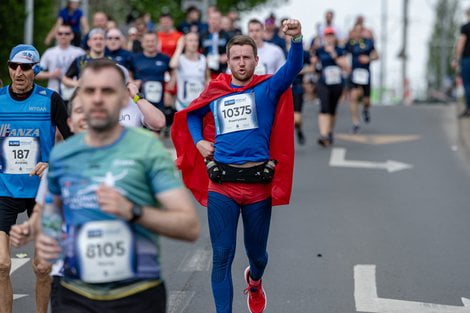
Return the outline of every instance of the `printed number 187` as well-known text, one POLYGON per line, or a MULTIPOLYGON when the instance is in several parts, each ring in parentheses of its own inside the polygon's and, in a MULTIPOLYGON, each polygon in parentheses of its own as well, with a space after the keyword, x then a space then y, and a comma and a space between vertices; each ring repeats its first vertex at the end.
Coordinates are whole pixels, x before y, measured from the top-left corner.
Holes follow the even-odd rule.
POLYGON ((14 159, 23 159, 28 158, 30 150, 13 150, 13 153, 14 159))

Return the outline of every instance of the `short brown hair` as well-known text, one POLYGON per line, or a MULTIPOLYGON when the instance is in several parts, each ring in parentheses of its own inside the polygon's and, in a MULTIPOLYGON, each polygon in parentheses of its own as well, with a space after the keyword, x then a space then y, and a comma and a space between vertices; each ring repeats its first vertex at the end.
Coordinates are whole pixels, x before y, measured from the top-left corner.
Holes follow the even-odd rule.
POLYGON ((252 47, 253 49, 255 59, 257 56, 257 47, 255 42, 251 37, 244 35, 237 35, 232 38, 228 43, 226 48, 226 52, 228 59, 230 56, 230 50, 232 46, 236 45, 240 45, 240 46, 244 45, 248 45, 252 47))
POLYGON ((93 59, 89 61, 86 65, 83 70, 89 69, 95 72, 100 71, 103 69, 108 68, 114 69, 118 74, 123 85, 125 86, 125 76, 123 72, 115 62, 109 59, 105 58, 99 58, 97 59, 93 59))
POLYGON ((249 20, 248 25, 253 24, 259 24, 263 30, 264 28, 264 24, 258 19, 254 18, 254 19, 249 20))

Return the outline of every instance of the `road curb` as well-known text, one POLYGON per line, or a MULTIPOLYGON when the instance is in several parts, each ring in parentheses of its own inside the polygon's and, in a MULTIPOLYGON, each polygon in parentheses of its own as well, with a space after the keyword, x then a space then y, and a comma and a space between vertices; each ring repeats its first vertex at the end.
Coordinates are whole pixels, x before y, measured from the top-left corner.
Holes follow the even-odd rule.
MULTIPOLYGON (((459 145, 468 163, 470 164, 470 118, 459 118, 461 119, 457 119, 458 131, 458 135, 459 145)), ((458 104, 457 103, 458 112, 462 112, 465 108, 465 105, 462 103, 458 104)))

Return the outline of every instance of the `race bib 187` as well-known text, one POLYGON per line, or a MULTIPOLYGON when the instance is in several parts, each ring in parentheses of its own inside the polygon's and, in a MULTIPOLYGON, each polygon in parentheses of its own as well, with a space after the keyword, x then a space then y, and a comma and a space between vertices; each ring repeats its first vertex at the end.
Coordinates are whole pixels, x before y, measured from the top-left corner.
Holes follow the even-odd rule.
POLYGON ((0 154, 1 158, 0 167, 0 173, 9 174, 29 174, 34 169, 40 158, 40 137, 0 137, 0 154))
POLYGON ((105 283, 124 280, 135 277, 136 258, 134 237, 130 228, 125 222, 118 220, 110 220, 108 221, 94 221, 84 224, 78 231, 76 239, 76 249, 80 266, 80 279, 87 283, 105 283))
POLYGON ((216 133, 219 135, 233 132, 258 128, 258 122, 256 110, 255 96, 254 93, 244 93, 225 97, 218 100, 215 105, 216 111, 216 116, 215 120, 216 126, 216 133))

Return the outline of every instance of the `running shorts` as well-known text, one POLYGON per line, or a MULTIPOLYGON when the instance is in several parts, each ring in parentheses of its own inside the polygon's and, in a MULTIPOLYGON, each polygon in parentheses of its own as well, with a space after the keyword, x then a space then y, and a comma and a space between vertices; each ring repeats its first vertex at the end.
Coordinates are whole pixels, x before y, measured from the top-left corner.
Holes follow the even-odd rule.
POLYGON ((154 287, 139 293, 134 294, 130 296, 114 300, 92 300, 74 292, 59 284, 55 295, 56 299, 51 313, 81 313, 85 312, 92 313, 106 313, 125 312, 148 313, 166 313, 166 290, 163 282, 154 287))
POLYGON ((11 226, 16 224, 17 217, 21 212, 27 211, 28 217, 32 214, 35 204, 35 198, 20 198, 4 197, 0 197, 0 230, 8 234, 11 228, 11 226))

